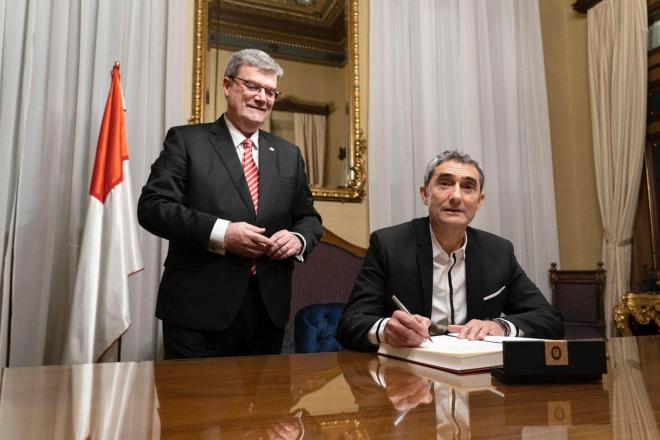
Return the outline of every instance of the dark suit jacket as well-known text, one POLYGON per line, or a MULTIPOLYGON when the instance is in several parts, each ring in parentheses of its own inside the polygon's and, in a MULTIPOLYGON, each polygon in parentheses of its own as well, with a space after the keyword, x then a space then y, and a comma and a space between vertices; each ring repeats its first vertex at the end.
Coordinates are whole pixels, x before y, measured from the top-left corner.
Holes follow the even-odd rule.
POLYGON ((158 413, 160 421, 160 439, 220 438, 267 438, 265 431, 281 422, 296 422, 289 410, 294 403, 289 398, 291 391, 291 375, 290 358, 285 356, 250 357, 238 356, 184 363, 178 362, 160 362, 154 364, 154 379, 158 400, 158 413), (277 371, 277 380, 273 380, 272 371, 277 371))
MULTIPOLYGON (((321 219, 314 207, 300 151, 296 146, 261 130, 259 136, 259 213, 255 212, 242 167, 223 116, 214 123, 173 127, 167 132, 163 151, 153 165, 150 176, 142 191, 138 206, 138 220, 143 227, 154 234, 169 240, 169 248, 157 301, 156 316, 164 321, 187 328, 223 331, 232 322, 242 303, 249 281, 251 260, 230 252, 223 255, 207 251, 210 234, 217 218, 238 222, 243 221, 265 228, 268 236, 282 229, 300 233, 306 240, 305 256, 309 254, 322 236, 321 219)), ((293 259, 278 261, 263 257, 256 260, 257 274, 264 303, 275 325, 284 326, 288 319, 290 305, 293 259)))
MULTIPOLYGON (((432 302, 432 246, 428 216, 374 232, 370 238, 370 245, 362 268, 339 324, 338 339, 348 349, 370 351, 377 349, 368 340, 367 335, 369 330, 378 319, 390 316, 397 308, 390 298, 394 293, 407 307, 411 313, 431 318, 432 302)), ((504 312, 508 320, 524 331, 527 337, 558 338, 563 337, 563 325, 561 317, 549 304, 536 286, 528 278, 517 262, 511 242, 492 234, 468 227, 466 255, 467 320, 499 317, 504 312), (487 300, 483 299, 505 286, 501 293, 487 300)))

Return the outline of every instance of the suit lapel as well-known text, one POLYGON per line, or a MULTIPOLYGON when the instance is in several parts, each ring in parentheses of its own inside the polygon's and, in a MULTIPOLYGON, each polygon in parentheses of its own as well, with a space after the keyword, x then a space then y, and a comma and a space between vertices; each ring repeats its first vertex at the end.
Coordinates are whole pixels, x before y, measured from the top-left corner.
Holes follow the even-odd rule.
POLYGON ((276 173, 275 161, 277 150, 273 138, 266 132, 261 130, 259 134, 259 214, 261 214, 267 206, 267 202, 269 199, 271 189, 276 185, 273 185, 272 181, 276 173))
POLYGON ((422 287, 423 298, 424 316, 430 317, 432 305, 432 292, 433 274, 432 269, 433 265, 432 246, 429 225, 429 219, 427 217, 420 219, 416 219, 412 222, 415 233, 417 261, 422 287))
POLYGON ((466 261, 465 259, 466 273, 466 292, 467 314, 467 320, 481 316, 481 307, 482 303, 480 294, 481 290, 481 275, 485 273, 486 269, 482 264, 483 260, 480 255, 479 245, 472 228, 468 227, 467 232, 466 261))
POLYGON ((242 165, 239 159, 234 145, 223 116, 222 116, 212 126, 209 138, 212 145, 228 172, 234 185, 242 200, 251 211, 254 212, 254 207, 247 183, 245 177, 242 165))

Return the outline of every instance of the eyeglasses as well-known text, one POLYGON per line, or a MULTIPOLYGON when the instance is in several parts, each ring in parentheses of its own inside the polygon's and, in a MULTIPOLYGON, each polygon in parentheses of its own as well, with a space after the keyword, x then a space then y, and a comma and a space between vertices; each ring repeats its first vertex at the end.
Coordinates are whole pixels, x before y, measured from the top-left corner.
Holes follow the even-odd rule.
POLYGON ((241 78, 236 76, 230 76, 230 78, 238 80, 242 82, 246 89, 253 93, 257 94, 264 90, 266 97, 270 99, 275 100, 280 96, 281 92, 274 88, 267 88, 260 85, 254 82, 247 80, 241 78))

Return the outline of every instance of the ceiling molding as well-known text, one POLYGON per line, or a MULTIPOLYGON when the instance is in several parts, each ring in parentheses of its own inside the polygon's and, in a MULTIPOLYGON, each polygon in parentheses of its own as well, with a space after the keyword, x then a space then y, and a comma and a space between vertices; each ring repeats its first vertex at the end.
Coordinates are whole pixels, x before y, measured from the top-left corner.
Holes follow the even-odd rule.
POLYGON ((264 50, 275 56, 307 62, 344 67, 346 61, 346 25, 345 0, 317 0, 310 6, 299 5, 295 0, 209 0, 209 47, 233 50, 251 47, 264 50))

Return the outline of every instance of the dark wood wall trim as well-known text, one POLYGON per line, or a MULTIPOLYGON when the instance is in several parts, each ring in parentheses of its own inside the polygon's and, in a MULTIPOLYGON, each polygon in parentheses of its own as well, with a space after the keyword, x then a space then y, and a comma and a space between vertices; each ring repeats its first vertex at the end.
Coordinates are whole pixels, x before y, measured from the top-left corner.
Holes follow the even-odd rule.
POLYGON ((273 106, 273 110, 279 111, 290 112, 324 115, 326 116, 330 114, 331 110, 329 105, 317 105, 301 103, 292 98, 283 98, 276 101, 273 106))
POLYGON ((572 4, 572 8, 577 12, 582 14, 586 14, 588 10, 597 4, 602 0, 578 0, 572 4))

